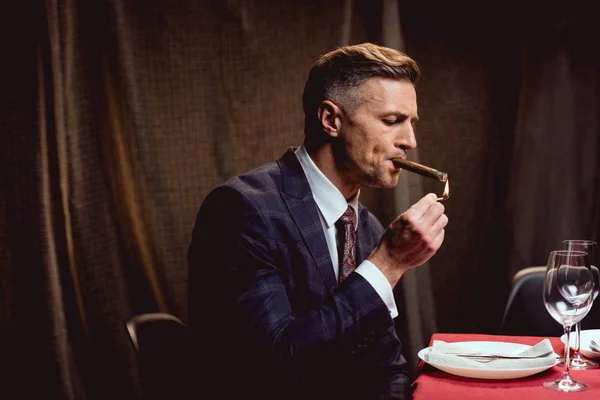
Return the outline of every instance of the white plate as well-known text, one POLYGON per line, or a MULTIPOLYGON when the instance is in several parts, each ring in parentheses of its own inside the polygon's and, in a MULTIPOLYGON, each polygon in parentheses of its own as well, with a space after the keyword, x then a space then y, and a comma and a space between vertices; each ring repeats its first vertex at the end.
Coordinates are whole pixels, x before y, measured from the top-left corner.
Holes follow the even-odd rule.
MULTIPOLYGON (((445 372, 459 376, 481 379, 511 379, 520 378, 536 374, 552 367, 553 365, 532 368, 514 369, 482 369, 460 367, 456 366, 451 363, 433 363, 425 360, 425 353, 431 347, 427 347, 419 351, 418 355, 421 360, 445 372)), ((528 345, 506 342, 473 341, 471 342, 455 342, 458 344, 469 347, 470 349, 485 352, 503 351, 510 352, 515 352, 532 347, 528 345)), ((558 359, 559 355, 555 353, 558 364, 558 359)))
MULTIPOLYGON (((600 359, 600 352, 595 351, 590 349, 589 345, 592 338, 596 343, 600 344, 600 329, 593 329, 591 330, 581 330, 581 340, 580 353, 585 357, 591 358, 600 359)), ((570 334, 570 347, 575 350, 576 344, 576 334, 574 329, 570 334)), ((563 344, 566 342, 566 335, 562 335, 560 339, 563 344)))

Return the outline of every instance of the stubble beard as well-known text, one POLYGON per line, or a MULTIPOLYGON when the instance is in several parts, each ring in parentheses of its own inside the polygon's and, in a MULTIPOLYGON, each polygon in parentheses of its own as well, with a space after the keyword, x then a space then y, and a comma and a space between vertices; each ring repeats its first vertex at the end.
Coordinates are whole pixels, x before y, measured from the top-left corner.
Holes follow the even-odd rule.
POLYGON ((363 183, 361 186, 378 189, 391 189, 395 187, 398 183, 399 175, 391 175, 387 172, 382 169, 378 169, 369 174, 368 173, 363 176, 363 183))

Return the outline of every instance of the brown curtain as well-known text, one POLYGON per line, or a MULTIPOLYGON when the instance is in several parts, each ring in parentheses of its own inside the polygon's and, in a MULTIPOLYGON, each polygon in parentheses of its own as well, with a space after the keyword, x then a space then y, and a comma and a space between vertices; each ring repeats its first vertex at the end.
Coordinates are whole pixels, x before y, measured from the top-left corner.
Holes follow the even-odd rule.
MULTIPOLYGON (((498 328, 511 274, 527 265, 544 263, 548 252, 564 237, 598 238, 600 221, 599 56, 595 50, 598 28, 587 10, 542 12, 525 8, 515 15, 499 5, 480 10, 385 0, 289 1, 123 1, 31 0, 0 3, 0 36, 3 58, 0 74, 0 361, 7 371, 0 393, 9 392, 16 398, 39 397, 72 399, 141 398, 135 359, 123 321, 141 312, 167 311, 187 321, 186 253, 196 210, 209 190, 229 177, 273 159, 303 140, 301 95, 307 72, 316 57, 340 45, 369 41, 405 50, 420 62, 424 75, 418 88, 420 121, 418 128, 419 152, 411 157, 450 174, 452 197, 445 203, 450 220, 443 247, 428 264, 408 274, 396 294, 402 312, 397 323, 411 364, 434 331, 494 332, 498 328), (479 18, 465 18, 473 10, 479 18)), ((385 224, 428 191, 441 192, 439 183, 405 173, 399 187, 389 191, 364 191, 363 200, 385 224)))
MULTIPOLYGON (((527 266, 545 264, 549 251, 559 246, 561 239, 574 238, 600 239, 600 145, 599 138, 600 54, 595 50, 600 32, 588 8, 575 8, 568 10, 548 9, 532 4, 504 2, 493 5, 441 6, 426 19, 427 5, 409 4, 400 7, 408 52, 422 63, 425 75, 419 89, 421 121, 418 126, 421 161, 449 172, 453 196, 446 202, 449 223, 443 247, 430 263, 437 324, 441 331, 494 333, 498 330, 511 279, 515 272, 527 266)), ((424 184, 425 191, 436 191, 437 185, 429 179, 424 184)))

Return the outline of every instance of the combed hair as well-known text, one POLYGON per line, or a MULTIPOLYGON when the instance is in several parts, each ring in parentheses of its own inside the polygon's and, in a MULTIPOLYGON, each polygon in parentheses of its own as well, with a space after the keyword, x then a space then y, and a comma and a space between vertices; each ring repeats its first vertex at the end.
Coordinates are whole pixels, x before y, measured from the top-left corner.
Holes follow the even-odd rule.
POLYGON ((352 114, 360 104, 362 100, 358 88, 370 77, 381 77, 399 80, 406 80, 416 85, 420 77, 420 70, 418 64, 411 58, 402 52, 370 43, 364 43, 356 45, 341 47, 322 56, 314 63, 309 73, 305 86, 303 96, 303 107, 305 115, 305 135, 319 135, 317 109, 324 100, 330 100, 343 109, 347 113, 352 114))

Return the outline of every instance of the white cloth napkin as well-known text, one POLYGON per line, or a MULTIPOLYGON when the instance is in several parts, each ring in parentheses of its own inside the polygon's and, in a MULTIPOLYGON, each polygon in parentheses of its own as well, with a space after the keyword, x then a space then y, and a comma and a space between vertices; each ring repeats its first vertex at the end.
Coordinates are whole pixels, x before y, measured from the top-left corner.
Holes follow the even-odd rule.
POLYGON ((424 360, 436 364, 443 364, 461 368, 482 369, 524 369, 551 366, 557 363, 557 358, 550 342, 547 338, 541 341, 532 347, 528 347, 523 350, 509 352, 495 351, 491 352, 468 346, 436 340, 433 343, 424 353, 424 360), (533 358, 510 358, 512 359, 501 358, 483 362, 472 358, 455 355, 451 353, 464 353, 471 354, 480 352, 490 353, 501 356, 504 355, 533 356, 533 358))

